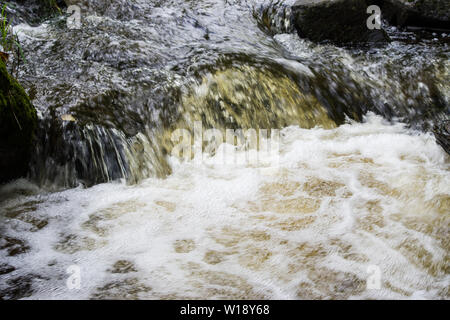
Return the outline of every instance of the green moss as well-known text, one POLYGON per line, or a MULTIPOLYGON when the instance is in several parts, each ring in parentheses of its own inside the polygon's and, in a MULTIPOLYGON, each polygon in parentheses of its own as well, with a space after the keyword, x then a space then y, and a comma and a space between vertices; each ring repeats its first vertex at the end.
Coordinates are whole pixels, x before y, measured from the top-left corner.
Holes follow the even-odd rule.
POLYGON ((37 126, 37 114, 26 93, 19 83, 14 78, 10 76, 3 61, 0 61, 0 158, 0 183, 24 175, 26 172, 30 155, 30 151, 33 141, 34 134, 37 126))

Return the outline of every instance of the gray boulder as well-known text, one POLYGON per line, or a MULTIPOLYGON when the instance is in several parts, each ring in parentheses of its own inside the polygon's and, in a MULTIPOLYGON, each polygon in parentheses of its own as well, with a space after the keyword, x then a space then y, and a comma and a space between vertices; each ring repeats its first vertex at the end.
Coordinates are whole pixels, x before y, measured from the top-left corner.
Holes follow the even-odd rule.
POLYGON ((370 15, 367 12, 367 8, 372 4, 365 0, 298 0, 292 7, 295 27, 300 36, 315 41, 329 41, 337 44, 387 42, 389 38, 383 29, 379 29, 370 30, 367 26, 367 21, 370 15))
POLYGON ((414 27, 431 28, 435 29, 450 30, 450 0, 384 0, 382 6, 383 17, 387 19, 392 24, 403 27, 407 26, 414 27))

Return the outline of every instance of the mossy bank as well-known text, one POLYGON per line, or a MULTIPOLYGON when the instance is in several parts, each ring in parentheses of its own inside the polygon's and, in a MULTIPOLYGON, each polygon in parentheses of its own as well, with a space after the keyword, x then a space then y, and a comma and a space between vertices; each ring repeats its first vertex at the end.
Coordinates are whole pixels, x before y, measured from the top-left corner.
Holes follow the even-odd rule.
POLYGON ((31 149, 33 143, 33 139, 37 125, 37 113, 26 93, 19 83, 9 74, 3 61, 0 61, 0 183, 6 182, 12 179, 24 176, 27 172, 31 149))

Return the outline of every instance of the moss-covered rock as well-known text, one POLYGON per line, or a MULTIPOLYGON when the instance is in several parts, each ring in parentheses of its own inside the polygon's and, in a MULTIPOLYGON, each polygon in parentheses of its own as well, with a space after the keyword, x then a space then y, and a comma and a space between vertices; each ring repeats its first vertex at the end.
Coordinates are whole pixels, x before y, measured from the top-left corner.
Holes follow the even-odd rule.
POLYGON ((10 76, 3 61, 0 61, 0 183, 25 175, 27 171, 31 147, 33 142, 33 138, 37 125, 37 114, 26 93, 20 85, 14 78, 10 76))

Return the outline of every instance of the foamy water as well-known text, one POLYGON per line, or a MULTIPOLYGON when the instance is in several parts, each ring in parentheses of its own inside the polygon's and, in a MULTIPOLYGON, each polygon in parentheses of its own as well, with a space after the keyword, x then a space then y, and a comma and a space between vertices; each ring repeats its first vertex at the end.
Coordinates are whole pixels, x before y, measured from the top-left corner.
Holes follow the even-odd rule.
POLYGON ((0 265, 15 267, 14 271, 0 275, 0 291, 5 297, 12 296, 15 288, 30 293, 29 298, 48 299, 113 298, 142 299, 201 298, 269 299, 390 298, 449 298, 449 269, 450 177, 448 157, 431 135, 408 131, 402 124, 389 124, 370 114, 364 124, 352 123, 329 130, 317 128, 309 130, 291 127, 282 130, 282 142, 278 168, 187 163, 179 164, 173 161, 174 173, 166 179, 149 179, 132 187, 118 182, 99 185, 88 189, 79 188, 47 194, 25 181, 18 181, 1 189, 7 199, 0 203, 1 221, 0 265), (73 264, 81 268, 81 289, 70 289, 65 285, 68 278, 67 268, 73 264), (380 289, 366 287, 371 270, 380 270, 380 289))

